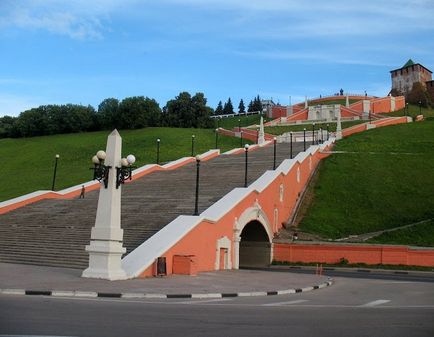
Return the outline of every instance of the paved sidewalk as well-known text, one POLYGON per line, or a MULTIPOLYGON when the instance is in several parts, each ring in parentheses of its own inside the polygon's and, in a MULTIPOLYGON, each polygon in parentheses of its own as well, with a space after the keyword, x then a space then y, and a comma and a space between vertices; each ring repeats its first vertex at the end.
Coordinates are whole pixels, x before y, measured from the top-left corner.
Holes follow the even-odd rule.
POLYGON ((287 272, 280 272, 253 270, 236 270, 209 272, 201 273, 197 276, 189 276, 175 275, 159 278, 136 279, 123 281, 112 281, 80 278, 81 270, 72 269, 0 263, 0 293, 15 293, 10 289, 19 290, 15 294, 22 294, 26 291, 79 292, 93 292, 95 297, 100 293, 112 293, 121 294, 124 298, 124 294, 161 295, 172 295, 205 294, 225 297, 221 294, 237 296, 273 295, 280 294, 314 290, 329 285, 328 277, 287 272))

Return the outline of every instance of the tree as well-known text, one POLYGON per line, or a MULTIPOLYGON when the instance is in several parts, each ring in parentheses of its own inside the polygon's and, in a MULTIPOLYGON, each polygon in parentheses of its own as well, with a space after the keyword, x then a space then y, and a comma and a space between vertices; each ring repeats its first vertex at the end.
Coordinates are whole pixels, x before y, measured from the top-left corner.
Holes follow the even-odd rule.
POLYGON ((240 114, 245 113, 245 106, 243 100, 244 99, 241 99, 238 107, 238 113, 240 114))
POLYGON ((402 96, 402 92, 399 90, 395 88, 393 88, 390 93, 392 97, 402 96))
POLYGON ((229 97, 227 102, 224 105, 223 110, 223 114, 234 114, 233 105, 231 101, 230 97, 229 97))
POLYGON ((208 128, 213 127, 213 123, 210 117, 214 110, 206 105, 207 101, 203 93, 196 93, 193 97, 187 92, 181 92, 175 99, 169 100, 163 110, 164 125, 175 127, 196 128, 208 128))
POLYGON ((432 102, 428 93, 424 85, 420 82, 415 82, 417 83, 414 83, 412 88, 410 92, 407 94, 406 99, 407 102, 412 104, 419 105, 419 102, 421 102, 421 106, 426 107, 432 106, 432 102))
POLYGON ((110 129, 119 127, 119 118, 118 114, 119 108, 119 101, 113 97, 105 99, 99 104, 97 113, 96 114, 96 122, 100 129, 110 129))
POLYGON ((147 97, 141 96, 136 96, 134 97, 128 97, 122 100, 119 105, 118 114, 119 118, 116 122, 120 128, 127 129, 136 129, 151 126, 159 126, 160 122, 161 109, 156 101, 147 97))
POLYGON ((253 102, 253 111, 262 111, 262 103, 259 95, 257 95, 257 98, 256 96, 253 102))
POLYGON ((219 102, 215 111, 215 115, 222 115, 223 113, 223 108, 222 101, 219 101, 219 102))
POLYGON ((253 112, 254 110, 254 108, 253 101, 251 100, 248 105, 248 112, 253 112))
POLYGON ((16 123, 17 118, 12 117, 8 116, 3 116, 5 117, 0 117, 0 138, 13 137, 13 128, 15 121, 16 123))

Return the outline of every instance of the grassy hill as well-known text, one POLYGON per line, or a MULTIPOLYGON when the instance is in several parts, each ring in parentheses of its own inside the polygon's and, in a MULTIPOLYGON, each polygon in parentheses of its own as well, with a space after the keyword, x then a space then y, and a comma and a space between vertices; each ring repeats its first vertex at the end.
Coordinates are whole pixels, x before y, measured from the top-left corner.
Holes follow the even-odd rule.
MULTIPOLYGON (((261 116, 257 114, 253 115, 243 116, 237 116, 219 119, 218 125, 221 127, 229 130, 235 127, 238 127, 240 122, 241 126, 242 127, 246 127, 255 124, 259 125, 261 116)), ((271 120, 271 119, 264 116, 264 123, 267 121, 271 120)), ((217 120, 215 120, 215 124, 217 128, 217 120)))
MULTIPOLYGON (((55 155, 60 154, 56 183, 56 190, 72 186, 92 179, 91 166, 91 157, 100 149, 105 150, 107 137, 110 131, 48 136, 23 139, 0 139, 0 157, 4 159, 0 169, 0 177, 2 184, 0 191, 0 201, 2 201, 41 189, 51 189, 55 155)), ((145 129, 120 131, 123 141, 123 155, 134 154, 137 159, 137 166, 156 162, 156 139, 161 138, 160 155, 160 162, 165 162, 191 155, 191 135, 196 135, 196 153, 204 152, 215 147, 215 131, 210 129, 145 128, 145 129)), ((239 139, 219 135, 219 149, 225 151, 239 146, 239 139)))
MULTIPOLYGON (((322 164, 319 173, 319 178, 314 188, 314 198, 300 224, 300 230, 318 234, 326 238, 334 239, 354 234, 359 234, 397 227, 434 218, 434 121, 417 123, 405 124, 377 129, 354 135, 337 143, 335 151, 344 151, 328 157, 322 164)), ((414 226, 412 232, 429 230, 431 239, 430 245, 434 245, 434 227, 414 226)), ((395 238, 377 237, 382 243, 395 238)), ((415 233, 414 238, 420 235, 415 233)))
MULTIPOLYGON (((264 127, 264 132, 276 135, 280 135, 287 132, 294 131, 292 132, 299 131, 303 131, 304 128, 306 128, 306 131, 312 131, 312 124, 298 124, 294 125, 288 125, 269 127, 264 127)), ((328 123, 315 123, 315 130, 321 129, 326 130, 328 124, 329 130, 331 132, 337 131, 336 130, 337 123, 333 122, 328 123)), ((353 121, 345 121, 341 123, 342 129, 350 127, 357 124, 366 123, 366 120, 357 120, 353 121)))
MULTIPOLYGON (((430 108, 425 108, 421 107, 421 110, 418 105, 410 104, 409 105, 409 111, 408 115, 414 118, 416 116, 420 114, 420 113, 424 115, 426 119, 427 118, 434 118, 434 109, 430 108)), ((406 113, 405 109, 401 109, 384 115, 391 116, 404 116, 406 113)))

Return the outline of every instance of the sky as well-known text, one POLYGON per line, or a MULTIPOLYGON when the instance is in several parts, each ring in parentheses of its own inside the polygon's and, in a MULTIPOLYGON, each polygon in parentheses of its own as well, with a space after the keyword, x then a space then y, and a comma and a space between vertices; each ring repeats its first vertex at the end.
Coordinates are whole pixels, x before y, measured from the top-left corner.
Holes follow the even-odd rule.
POLYGON ((210 106, 215 108, 219 100, 225 101, 230 97, 236 108, 241 97, 247 103, 256 95, 284 104, 300 102, 306 96, 311 98, 333 94, 343 88, 345 92, 385 96, 391 88, 390 70, 399 68, 410 58, 434 71, 434 0, 366 0, 362 1, 316 0, 85 0, 0 0, 0 116, 8 115, 15 116, 27 109, 47 104, 90 104, 96 108, 103 99, 113 97, 119 99, 132 96, 145 96, 156 99, 162 107, 181 92, 203 92, 210 106))

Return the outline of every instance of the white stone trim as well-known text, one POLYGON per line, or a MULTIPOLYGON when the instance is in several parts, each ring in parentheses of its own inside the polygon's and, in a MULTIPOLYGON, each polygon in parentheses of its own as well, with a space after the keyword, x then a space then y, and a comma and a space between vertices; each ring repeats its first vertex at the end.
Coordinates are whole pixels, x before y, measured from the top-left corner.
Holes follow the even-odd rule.
POLYGON ((224 264, 224 269, 232 269, 232 254, 231 247, 232 243, 230 239, 226 236, 223 237, 217 240, 216 245, 216 255, 215 266, 215 270, 219 270, 220 268, 220 250, 223 249, 227 249, 226 260, 224 264))

